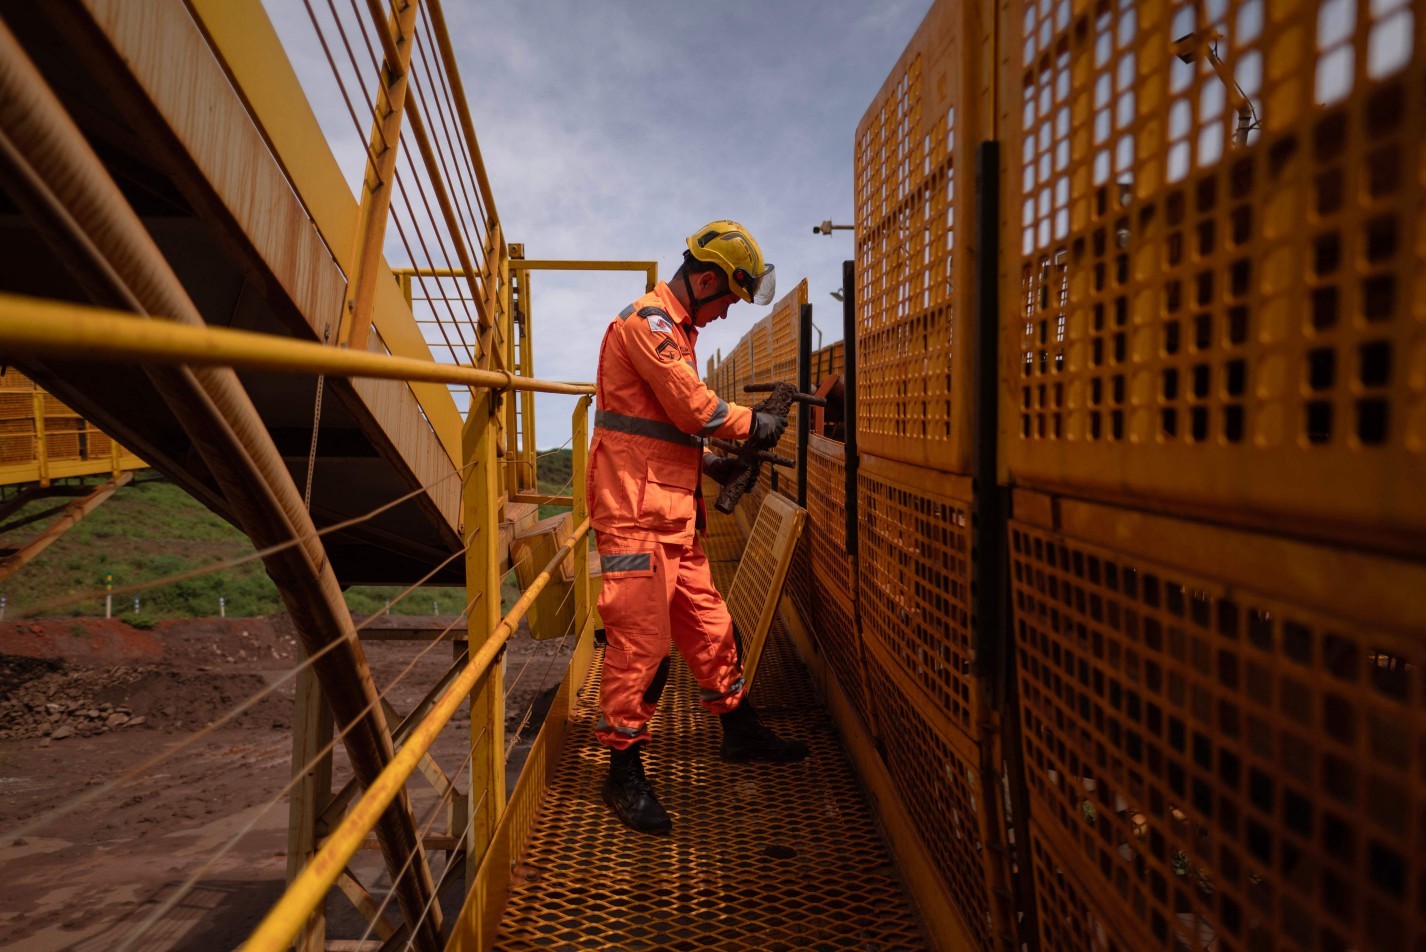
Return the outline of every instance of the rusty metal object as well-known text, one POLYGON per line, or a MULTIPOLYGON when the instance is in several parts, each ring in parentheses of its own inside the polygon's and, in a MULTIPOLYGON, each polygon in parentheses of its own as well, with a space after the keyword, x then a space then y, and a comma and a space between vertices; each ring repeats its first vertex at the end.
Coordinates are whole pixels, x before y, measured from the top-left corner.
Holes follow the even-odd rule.
MULTIPOLYGON (((742 496, 756 485, 763 463, 786 467, 795 467, 795 460, 768 452, 772 447, 763 445, 752 439, 740 444, 716 438, 709 441, 709 445, 729 452, 740 459, 745 467, 742 473, 726 483, 720 491, 716 504, 717 511, 727 514, 732 513, 742 496)), ((774 383, 751 383, 744 386, 744 393, 771 393, 752 408, 754 412, 771 412, 786 418, 794 403, 825 407, 826 400, 818 396, 799 392, 793 385, 778 382, 774 383)))

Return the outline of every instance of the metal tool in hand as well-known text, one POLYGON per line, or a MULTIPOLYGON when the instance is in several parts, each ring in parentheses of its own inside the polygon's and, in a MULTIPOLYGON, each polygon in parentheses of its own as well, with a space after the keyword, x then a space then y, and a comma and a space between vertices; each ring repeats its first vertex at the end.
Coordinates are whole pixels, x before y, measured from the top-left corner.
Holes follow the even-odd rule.
MULTIPOLYGON (((716 438, 709 441, 711 446, 727 451, 745 465, 743 472, 723 485, 716 503, 717 511, 727 514, 731 514, 742 496, 756 484, 763 463, 787 467, 795 467, 795 461, 770 452, 772 446, 762 445, 752 439, 739 443, 716 438)), ((781 382, 747 384, 744 388, 745 393, 769 393, 770 395, 752 408, 754 413, 763 412, 774 413, 786 418, 794 402, 812 406, 826 406, 826 399, 798 391, 793 385, 781 382)))

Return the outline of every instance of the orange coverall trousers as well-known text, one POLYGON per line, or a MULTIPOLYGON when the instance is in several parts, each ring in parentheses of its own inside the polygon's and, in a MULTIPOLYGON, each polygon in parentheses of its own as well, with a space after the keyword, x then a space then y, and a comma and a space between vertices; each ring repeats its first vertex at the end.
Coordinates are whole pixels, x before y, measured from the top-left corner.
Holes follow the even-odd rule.
POLYGON ((715 715, 737 708, 744 687, 731 618, 712 581, 702 545, 696 534, 689 544, 624 539, 605 533, 596 533, 604 577, 598 604, 607 639, 601 686, 601 717, 595 736, 606 745, 620 750, 648 740, 648 727, 667 676, 670 641, 677 646, 700 687, 703 705, 715 715))

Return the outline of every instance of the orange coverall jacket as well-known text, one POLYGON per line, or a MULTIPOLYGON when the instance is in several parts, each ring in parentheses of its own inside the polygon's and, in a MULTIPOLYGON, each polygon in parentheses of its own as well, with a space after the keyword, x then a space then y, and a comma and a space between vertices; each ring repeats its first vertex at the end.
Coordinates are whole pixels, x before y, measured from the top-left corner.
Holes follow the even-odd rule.
POLYGON ((628 307, 606 329, 599 358, 594 429, 586 487, 592 528, 621 538, 687 544, 695 537, 696 496, 700 487, 702 436, 745 440, 751 432, 752 410, 725 402, 701 382, 696 369, 695 346, 698 332, 666 283, 662 282, 628 307))
POLYGON ((731 618, 711 579, 707 560, 696 536, 703 437, 747 438, 752 427, 752 410, 722 400, 698 379, 694 349, 697 333, 683 307, 663 282, 612 320, 603 338, 597 378, 597 406, 586 488, 604 575, 598 608, 605 625, 606 643, 600 688, 601 719, 594 732, 603 744, 620 749, 644 742, 667 674, 670 643, 676 643, 699 686, 704 707, 721 714, 739 705, 744 686, 731 618))

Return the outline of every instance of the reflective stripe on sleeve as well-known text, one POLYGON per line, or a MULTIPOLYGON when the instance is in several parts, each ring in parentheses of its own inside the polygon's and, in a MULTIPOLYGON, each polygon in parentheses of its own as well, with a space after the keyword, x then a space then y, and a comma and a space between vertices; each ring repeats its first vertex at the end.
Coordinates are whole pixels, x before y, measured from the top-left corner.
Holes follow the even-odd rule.
POLYGON ((607 575, 612 573, 642 571, 649 571, 652 567, 652 554, 648 552, 622 553, 610 554, 601 556, 600 563, 603 574, 607 575))
POLYGON ((699 430, 700 436, 710 436, 715 432, 725 423, 729 413, 729 408, 726 402, 720 398, 714 413, 706 424, 699 430))
POLYGON ((631 304, 626 307, 618 314, 618 318, 621 320, 627 319, 635 310, 635 305, 631 304))
POLYGON ((596 410, 594 424, 598 428, 645 437, 684 446, 701 447, 702 441, 697 437, 686 434, 670 423, 625 415, 603 410, 596 410))

